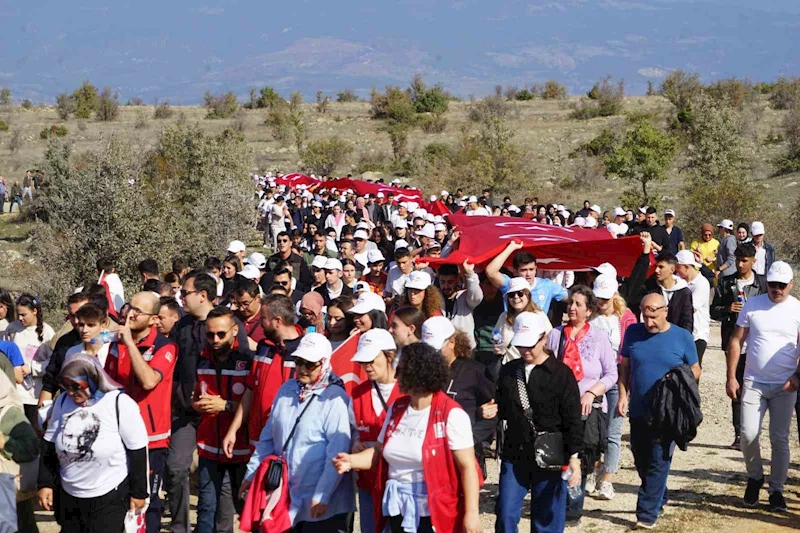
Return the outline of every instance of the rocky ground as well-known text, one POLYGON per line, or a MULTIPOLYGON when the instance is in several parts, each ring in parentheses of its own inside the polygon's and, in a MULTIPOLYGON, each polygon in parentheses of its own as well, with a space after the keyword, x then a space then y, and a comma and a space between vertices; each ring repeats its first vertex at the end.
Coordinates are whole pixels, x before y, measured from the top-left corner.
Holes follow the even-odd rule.
MULTIPOLYGON (((792 423, 792 462, 785 494, 789 509, 787 513, 770 513, 766 507, 767 492, 762 490, 762 505, 755 509, 744 508, 741 501, 746 477, 741 454, 729 448, 733 434, 730 421, 730 404, 724 392, 725 367, 723 354, 719 348, 719 329, 715 326, 710 349, 706 353, 701 389, 705 417, 697 438, 686 452, 676 451, 669 482, 671 500, 655 531, 676 533, 690 530, 694 533, 710 533, 719 531, 740 532, 763 532, 796 531, 800 526, 800 451, 798 447, 796 421, 792 423)), ((594 533, 621 531, 634 524, 634 513, 639 480, 633 467, 633 458, 627 445, 628 439, 626 426, 620 472, 615 480, 616 498, 611 501, 601 501, 590 497, 586 500, 584 517, 579 525, 567 530, 594 533)), ((492 460, 489 467, 489 476, 481 494, 482 523, 486 532, 494 530, 494 497, 497 491, 497 464, 492 460)), ((59 530, 50 513, 41 511, 37 513, 41 533, 53 533, 59 530)), ((769 442, 766 436, 762 439, 762 449, 768 473, 769 442)), ((520 531, 529 531, 528 509, 526 507, 520 531)), ((163 531, 168 531, 167 520, 163 531)))

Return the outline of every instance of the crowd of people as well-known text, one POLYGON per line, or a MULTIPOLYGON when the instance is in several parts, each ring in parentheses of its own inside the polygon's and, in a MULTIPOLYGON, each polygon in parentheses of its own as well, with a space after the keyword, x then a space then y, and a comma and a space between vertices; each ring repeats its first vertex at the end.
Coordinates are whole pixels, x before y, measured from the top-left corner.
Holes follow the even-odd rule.
POLYGON ((760 221, 736 227, 730 219, 702 227, 699 241, 686 242, 673 211, 648 208, 604 210, 588 201, 578 211, 528 198, 518 207, 507 197, 496 203, 489 190, 478 197, 444 191, 434 198, 456 214, 523 218, 544 224, 609 232, 613 238, 636 238, 642 249, 629 276, 623 278, 609 262, 583 271, 544 271, 523 241, 513 240, 487 264, 432 264, 458 247, 459 228, 415 202, 396 201, 392 193, 363 194, 317 187, 288 188, 271 175, 255 177, 257 220, 268 255, 237 240, 195 265, 177 257, 166 274, 154 259, 141 258, 137 291, 126 294, 112 257, 96 260, 97 276, 54 307, 65 306, 66 322, 48 326, 36 295, 0 293, 0 460, 3 498, 10 503, 0 518, 21 532, 36 532, 35 505, 52 512, 65 533, 122 531, 125 521, 142 518, 147 533, 158 532, 167 513, 172 533, 233 532, 237 517, 242 531, 351 532, 357 519, 361 532, 482 532, 478 496, 491 458, 500 460, 499 489, 494 496, 495 532, 517 532, 526 495, 531 494, 531 531, 558 532, 581 521, 585 497, 612 500, 627 418, 631 449, 640 479, 634 528, 653 529, 668 499, 667 482, 675 444, 684 449, 702 420, 698 387, 712 319, 719 321, 727 360, 727 393, 731 400, 733 447, 742 451, 748 478, 743 503, 758 506, 764 476, 758 439, 767 410, 772 453, 768 497, 770 511, 787 511, 783 493, 790 463, 789 436, 793 410, 798 413, 800 304, 791 294, 794 276, 789 265, 776 259, 760 221), (360 381, 333 368, 343 352, 363 376, 360 381), (191 473, 197 456, 197 519, 190 521, 191 473))

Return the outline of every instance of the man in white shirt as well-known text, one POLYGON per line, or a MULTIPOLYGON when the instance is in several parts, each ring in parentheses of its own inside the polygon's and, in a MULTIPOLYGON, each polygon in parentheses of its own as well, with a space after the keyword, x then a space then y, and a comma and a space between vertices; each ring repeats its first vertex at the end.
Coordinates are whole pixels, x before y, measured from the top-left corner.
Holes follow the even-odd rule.
POLYGON ((466 216, 490 216, 491 213, 484 207, 480 205, 476 196, 470 196, 468 202, 468 208, 466 212, 466 216))
POLYGON ((769 506, 772 511, 786 511, 787 507, 782 493, 790 462, 789 439, 790 426, 800 380, 797 349, 800 330, 800 302, 790 295, 793 285, 793 271, 787 263, 777 260, 767 272, 768 292, 747 300, 738 316, 737 326, 729 345, 726 393, 733 399, 737 396, 739 385, 734 374, 745 338, 748 346, 741 403, 741 447, 748 475, 748 482, 744 497, 745 506, 758 506, 759 494, 764 478, 759 439, 764 416, 769 410, 770 419, 769 432, 772 451, 769 487, 769 506))
POLYGON ((710 304, 709 299, 710 285, 707 279, 699 273, 701 265, 695 261, 694 254, 688 250, 681 250, 676 255, 678 262, 676 269, 676 274, 687 282, 687 286, 692 293, 693 315, 693 335, 700 364, 702 365, 702 358, 708 343, 710 332, 710 304))
POLYGON ((314 290, 322 295, 326 307, 330 305, 333 300, 343 295, 352 295, 352 288, 345 285, 341 279, 343 266, 340 260, 333 258, 328 258, 323 268, 324 269, 326 282, 323 286, 317 288, 314 290))
POLYGON ((406 280, 413 270, 413 264, 410 251, 405 247, 395 249, 395 265, 390 267, 387 276, 387 280, 383 295, 385 299, 391 299, 399 296, 404 293, 406 280))

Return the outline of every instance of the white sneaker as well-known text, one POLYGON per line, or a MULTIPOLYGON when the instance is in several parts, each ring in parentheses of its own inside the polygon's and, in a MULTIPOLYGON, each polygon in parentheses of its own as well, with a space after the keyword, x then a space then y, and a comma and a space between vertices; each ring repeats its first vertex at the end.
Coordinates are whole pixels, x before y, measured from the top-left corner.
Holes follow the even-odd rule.
POLYGON ((595 492, 596 488, 597 477, 597 473, 594 471, 587 475, 585 487, 585 494, 591 494, 595 492))
POLYGON ((599 483, 599 491, 598 498, 602 500, 611 500, 615 497, 615 493, 612 482, 607 481, 603 481, 599 483))

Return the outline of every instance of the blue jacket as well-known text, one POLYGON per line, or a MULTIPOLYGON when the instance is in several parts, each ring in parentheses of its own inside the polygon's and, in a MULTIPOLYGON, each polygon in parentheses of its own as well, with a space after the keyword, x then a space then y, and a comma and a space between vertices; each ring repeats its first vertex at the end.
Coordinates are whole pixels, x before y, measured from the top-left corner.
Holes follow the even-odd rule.
POLYGON ((290 514, 293 524, 305 521, 321 521, 339 514, 355 512, 355 491, 351 473, 339 476, 332 465, 332 459, 339 453, 350 453, 352 437, 349 419, 349 397, 341 386, 332 384, 314 391, 314 397, 300 405, 298 395, 300 387, 296 379, 291 379, 281 386, 274 401, 270 416, 263 430, 247 467, 246 479, 252 479, 262 459, 272 454, 283 456, 288 466, 290 505, 290 514), (309 512, 313 501, 328 505, 327 513, 318 519, 311 519, 309 512), (308 405, 286 450, 283 446, 301 412, 308 405))

